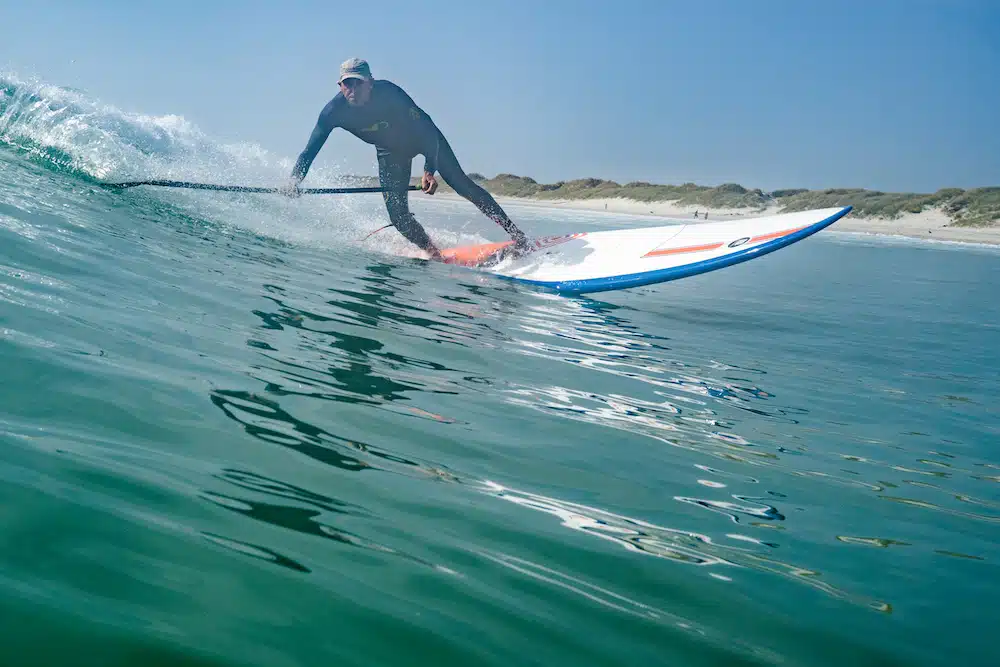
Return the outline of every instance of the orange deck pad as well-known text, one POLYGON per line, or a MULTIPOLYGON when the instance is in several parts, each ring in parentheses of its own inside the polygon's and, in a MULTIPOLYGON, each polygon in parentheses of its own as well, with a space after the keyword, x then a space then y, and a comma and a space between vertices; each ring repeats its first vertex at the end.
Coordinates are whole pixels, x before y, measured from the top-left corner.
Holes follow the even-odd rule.
POLYGON ((500 250, 512 244, 512 241, 451 248, 441 250, 441 254, 446 263, 468 266, 474 266, 481 263, 500 250))

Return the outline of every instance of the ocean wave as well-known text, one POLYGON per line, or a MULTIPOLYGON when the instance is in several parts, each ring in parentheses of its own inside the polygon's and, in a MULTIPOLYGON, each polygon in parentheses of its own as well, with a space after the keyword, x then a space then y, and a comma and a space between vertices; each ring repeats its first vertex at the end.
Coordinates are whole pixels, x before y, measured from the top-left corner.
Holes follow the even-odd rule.
POLYGON ((227 144, 214 140, 182 116, 174 114, 152 115, 127 112, 99 101, 82 91, 58 86, 36 79, 23 79, 12 73, 0 73, 0 142, 47 166, 85 179, 112 180, 151 178, 194 178, 202 176, 256 176, 274 180, 277 173, 287 173, 291 162, 286 158, 276 158, 258 145, 247 143, 227 144))
MULTIPOLYGON (((274 154, 252 142, 227 143, 212 137, 178 114, 152 115, 128 112, 99 101, 88 93, 0 71, 0 149, 7 147, 45 169, 87 183, 159 179, 267 186, 284 184, 294 163, 291 157, 274 154)), ((214 224, 248 230, 267 237, 321 248, 342 247, 349 244, 395 255, 418 256, 419 252, 400 235, 384 234, 367 239, 370 232, 388 223, 381 197, 319 197, 290 201, 282 197, 158 188, 145 188, 128 191, 132 202, 150 197, 177 207, 214 224)), ((331 186, 356 185, 358 176, 341 172, 337 166, 314 165, 310 172, 310 182, 331 186)), ((428 227, 442 246, 485 242, 483 235, 428 227)))

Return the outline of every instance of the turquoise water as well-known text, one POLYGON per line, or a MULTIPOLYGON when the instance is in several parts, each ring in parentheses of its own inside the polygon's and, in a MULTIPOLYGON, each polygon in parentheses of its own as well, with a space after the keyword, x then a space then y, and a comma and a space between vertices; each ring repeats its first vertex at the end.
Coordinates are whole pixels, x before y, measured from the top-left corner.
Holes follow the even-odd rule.
MULTIPOLYGON (((224 146, 178 118, 127 115, 67 89, 0 78, 0 633, 5 663, 111 665, 581 665, 898 665, 993 664, 997 622, 1000 498, 1000 305, 996 296, 1000 252, 992 248, 910 242, 828 232, 751 263, 673 283, 593 298, 558 297, 458 269, 395 256, 406 248, 390 231, 356 241, 385 222, 378 195, 303 200, 160 190, 105 191, 95 181, 153 176, 258 184, 279 183, 289 163, 250 146, 224 146)), ((503 234, 466 204, 415 197, 417 215, 441 242, 500 240, 503 234)), ((649 219, 512 206, 509 211, 532 235, 650 223, 649 219)), ((333 183, 335 175, 319 170, 311 183, 333 183)))

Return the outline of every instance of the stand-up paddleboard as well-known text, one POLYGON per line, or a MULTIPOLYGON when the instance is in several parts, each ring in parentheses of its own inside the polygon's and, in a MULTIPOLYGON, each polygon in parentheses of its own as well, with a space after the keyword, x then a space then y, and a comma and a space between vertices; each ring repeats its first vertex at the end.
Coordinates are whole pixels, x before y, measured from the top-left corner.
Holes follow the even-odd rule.
POLYGON ((442 254, 447 262, 489 272, 498 276, 555 290, 562 293, 577 294, 624 289, 670 281, 712 271, 756 258, 797 242, 829 226, 851 211, 849 206, 748 219, 580 233, 535 239, 531 243, 532 250, 523 256, 512 258, 503 257, 512 241, 444 249, 442 254))

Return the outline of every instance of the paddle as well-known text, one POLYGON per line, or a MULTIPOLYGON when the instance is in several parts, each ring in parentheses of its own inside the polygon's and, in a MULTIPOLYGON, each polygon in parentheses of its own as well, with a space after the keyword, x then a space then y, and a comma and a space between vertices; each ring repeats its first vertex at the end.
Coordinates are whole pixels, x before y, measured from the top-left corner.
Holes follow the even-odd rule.
MULTIPOLYGON (((221 185, 168 180, 146 180, 114 183, 101 183, 105 187, 116 189, 122 189, 139 186, 155 186, 235 192, 258 193, 280 193, 284 191, 280 188, 274 187, 261 187, 230 185, 221 185)), ((376 193, 385 192, 386 188, 376 187, 344 187, 340 188, 306 188, 297 190, 299 194, 341 194, 364 193, 376 193)), ((420 190, 420 186, 413 185, 406 189, 411 191, 420 190)))

